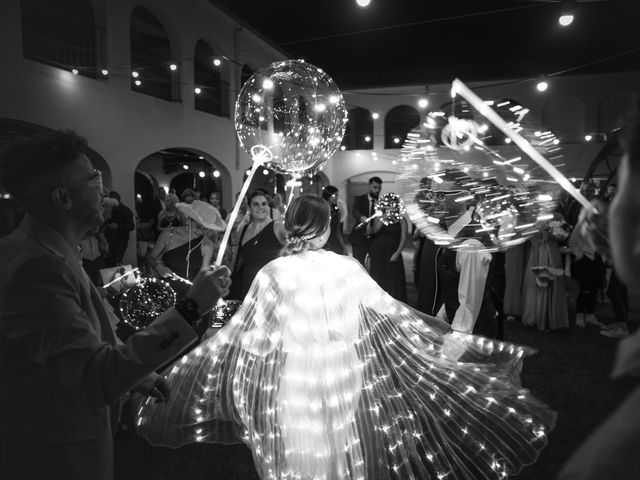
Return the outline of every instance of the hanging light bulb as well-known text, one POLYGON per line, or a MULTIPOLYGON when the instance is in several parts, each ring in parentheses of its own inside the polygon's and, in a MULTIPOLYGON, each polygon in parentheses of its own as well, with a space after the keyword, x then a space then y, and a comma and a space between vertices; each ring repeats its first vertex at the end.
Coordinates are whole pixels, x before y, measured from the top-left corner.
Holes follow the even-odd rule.
POLYGON ((201 88, 199 87, 195 87, 194 89, 194 93, 198 95, 202 92, 201 88))
POLYGON ((213 61, 213 65, 217 67, 219 67, 220 66, 222 62, 220 58, 214 58, 213 61))
POLYGON ((536 85, 537 90, 541 92, 543 92, 547 90, 549 85, 548 86, 548 82, 544 79, 540 79, 536 85))
POLYGON ((171 63, 169 67, 171 71, 176 71, 178 67, 177 66, 175 63, 171 63))
POLYGON ((213 177, 217 178, 220 177, 220 171, 216 170, 214 170, 212 174, 213 176, 213 177))
POLYGON ((131 75, 132 75, 133 78, 137 78, 139 77, 139 73, 136 71, 132 71, 131 75))
POLYGON ((567 27, 573 22, 574 18, 573 10, 573 6, 571 1, 565 1, 563 5, 562 13, 558 19, 559 24, 563 27, 567 27))
POLYGON ((109 73, 107 69, 105 68, 104 68, 101 70, 101 74, 106 77, 109 73))
POLYGON ((379 118, 379 113, 375 112, 372 113, 372 117, 375 121, 376 120, 379 118))
POLYGON ((367 7, 370 3, 371 0, 356 0, 356 3, 361 7, 367 7))
POLYGON ((203 171, 199 171, 198 175, 199 175, 200 178, 204 178, 205 176, 205 172, 203 171))
POLYGON ((424 98, 421 98, 418 102, 418 106, 421 108, 426 108, 428 105, 428 100, 424 98))

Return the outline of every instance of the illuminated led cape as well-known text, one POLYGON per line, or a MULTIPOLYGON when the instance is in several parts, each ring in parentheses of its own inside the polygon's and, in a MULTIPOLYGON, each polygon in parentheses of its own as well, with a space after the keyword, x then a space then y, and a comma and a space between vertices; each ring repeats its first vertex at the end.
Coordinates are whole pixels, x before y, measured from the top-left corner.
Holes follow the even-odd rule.
POLYGON ((153 444, 175 447, 194 442, 245 442, 252 451, 256 468, 262 479, 472 479, 505 478, 535 461, 547 441, 546 433, 554 426, 555 414, 518 385, 518 364, 532 349, 453 332, 447 323, 424 315, 393 299, 373 281, 359 263, 348 257, 320 250, 276 259, 260 270, 240 310, 224 328, 168 369, 167 378, 173 391, 169 405, 144 403, 138 415, 140 433, 153 444))

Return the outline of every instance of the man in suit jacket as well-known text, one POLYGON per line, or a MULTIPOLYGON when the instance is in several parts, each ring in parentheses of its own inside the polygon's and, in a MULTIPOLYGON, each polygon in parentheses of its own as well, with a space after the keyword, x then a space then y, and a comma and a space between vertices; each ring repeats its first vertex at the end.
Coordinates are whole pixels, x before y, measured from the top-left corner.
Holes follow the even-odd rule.
POLYGON ((117 421, 119 398, 133 388, 161 400, 169 394, 166 384, 153 371, 170 361, 195 342, 204 330, 200 315, 211 309, 220 296, 228 292, 229 272, 225 267, 201 273, 184 301, 163 314, 145 330, 132 336, 123 344, 117 341, 112 328, 113 314, 104 308, 100 295, 83 271, 77 245, 84 234, 104 222, 102 202, 103 198, 101 176, 82 152, 87 143, 71 131, 55 131, 16 141, 4 152, 0 167, 0 182, 24 207, 26 215, 19 228, 0 240, 0 475, 3 480, 33 480, 47 478, 71 480, 113 480, 112 428, 117 421))
POLYGON ((354 202, 352 208, 352 215, 355 219, 356 223, 349 237, 352 247, 353 256, 357 260, 364 266, 366 256, 370 251, 373 232, 373 220, 370 219, 375 212, 375 206, 381 190, 382 181, 379 177, 375 176, 369 179, 369 189, 368 193, 354 198, 354 202))

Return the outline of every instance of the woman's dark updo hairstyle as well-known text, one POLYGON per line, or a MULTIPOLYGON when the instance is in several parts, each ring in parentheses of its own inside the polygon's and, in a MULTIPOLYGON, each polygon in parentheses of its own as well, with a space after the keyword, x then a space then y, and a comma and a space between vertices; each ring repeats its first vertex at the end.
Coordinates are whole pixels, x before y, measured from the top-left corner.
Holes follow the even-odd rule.
POLYGON ((291 255, 304 252, 310 248, 309 241, 323 234, 329 226, 330 214, 328 203, 320 197, 313 195, 303 195, 294 199, 287 209, 285 219, 285 227, 287 234, 286 243, 282 251, 282 256, 291 255))

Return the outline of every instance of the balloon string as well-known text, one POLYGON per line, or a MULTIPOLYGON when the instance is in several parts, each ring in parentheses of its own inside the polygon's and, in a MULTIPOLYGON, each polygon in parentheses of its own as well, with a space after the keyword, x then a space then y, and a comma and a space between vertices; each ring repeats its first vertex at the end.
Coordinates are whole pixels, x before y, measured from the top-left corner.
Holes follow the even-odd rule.
POLYGON ((287 203, 286 208, 287 209, 288 209, 294 197, 295 189, 296 187, 293 185, 291 185, 291 189, 287 203))
POLYGON ((252 167, 242 187, 230 216, 221 242, 216 260, 216 265, 221 265, 225 250, 227 245, 237 217, 243 200, 247 193, 250 184, 257 170, 262 164, 262 162, 254 158, 252 167))
POLYGON ((564 175, 543 156, 523 137, 518 133, 509 127, 505 121, 489 106, 479 97, 475 94, 459 79, 453 80, 453 91, 460 94, 477 110, 494 124, 524 152, 533 160, 551 175, 558 183, 565 190, 579 202, 588 212, 595 212, 595 208, 571 183, 564 175))

